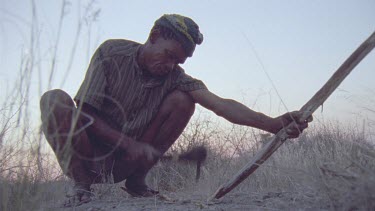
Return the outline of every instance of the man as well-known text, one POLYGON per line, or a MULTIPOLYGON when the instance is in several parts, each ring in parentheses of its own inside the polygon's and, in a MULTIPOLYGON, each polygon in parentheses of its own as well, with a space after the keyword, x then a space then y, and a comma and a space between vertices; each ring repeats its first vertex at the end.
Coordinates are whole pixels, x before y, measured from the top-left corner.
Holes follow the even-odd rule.
POLYGON ((167 151, 183 131, 194 112, 196 102, 233 123, 258 128, 272 133, 276 133, 285 126, 294 121, 296 126, 287 132, 291 138, 297 137, 308 125, 307 121, 301 122, 296 122, 300 116, 298 112, 287 113, 276 118, 272 118, 252 110, 242 104, 230 99, 224 99, 210 92, 202 81, 193 78, 185 73, 179 65, 184 63, 188 57, 192 56, 196 46, 202 43, 203 37, 197 24, 189 18, 175 14, 164 15, 156 21, 147 41, 143 44, 125 40, 108 40, 99 47, 93 56, 84 80, 75 98, 77 108, 69 95, 60 90, 52 90, 45 93, 41 99, 42 122, 44 134, 55 153, 64 173, 74 181, 75 193, 69 202, 67 206, 90 201, 90 184, 112 181, 116 183, 125 180, 125 191, 134 196, 152 196, 158 193, 147 186, 145 180, 147 173, 157 161, 159 157, 167 151))

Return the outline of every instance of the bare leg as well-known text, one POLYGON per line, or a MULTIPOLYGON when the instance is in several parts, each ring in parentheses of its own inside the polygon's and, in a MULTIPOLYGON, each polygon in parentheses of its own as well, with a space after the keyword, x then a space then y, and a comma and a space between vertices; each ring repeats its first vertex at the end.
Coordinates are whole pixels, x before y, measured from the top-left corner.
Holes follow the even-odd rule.
MULTIPOLYGON (((195 110, 195 105, 193 101, 189 95, 183 92, 179 91, 174 91, 166 97, 166 98, 163 102, 159 111, 155 118, 151 123, 149 127, 141 138, 140 141, 147 143, 151 145, 158 150, 163 154, 168 150, 181 134, 189 121, 195 110)), ((135 173, 128 177, 125 185, 129 188, 142 186, 147 187, 145 183, 145 179, 148 172, 156 162, 148 166, 137 169, 135 173)))
MULTIPOLYGON (((52 148, 63 171, 66 175, 74 180, 76 189, 85 192, 83 191, 88 191, 92 182, 92 178, 88 170, 88 158, 93 158, 93 150, 86 133, 83 129, 80 133, 78 130, 83 127, 85 122, 88 122, 88 118, 79 117, 79 119, 75 120, 79 114, 72 100, 68 94, 61 90, 52 90, 45 93, 42 97, 40 101, 42 128, 48 142, 52 148), (75 127, 74 125, 74 121, 76 121, 75 127)), ((78 201, 87 200, 87 194, 80 194, 78 201)))

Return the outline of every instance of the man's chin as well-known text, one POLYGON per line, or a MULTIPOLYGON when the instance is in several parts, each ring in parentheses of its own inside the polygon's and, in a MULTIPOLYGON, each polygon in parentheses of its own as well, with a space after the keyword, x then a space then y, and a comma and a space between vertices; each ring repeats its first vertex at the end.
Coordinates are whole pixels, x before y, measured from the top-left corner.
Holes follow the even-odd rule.
POLYGON ((150 71, 150 74, 153 76, 157 77, 161 77, 166 75, 168 74, 163 72, 157 71, 150 71))

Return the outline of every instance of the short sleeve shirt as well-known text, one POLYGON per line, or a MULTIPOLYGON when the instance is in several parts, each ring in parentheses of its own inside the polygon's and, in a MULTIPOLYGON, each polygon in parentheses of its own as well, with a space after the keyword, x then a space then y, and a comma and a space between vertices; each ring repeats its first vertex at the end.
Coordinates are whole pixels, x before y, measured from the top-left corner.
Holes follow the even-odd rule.
POLYGON ((182 68, 178 66, 168 74, 162 77, 154 77, 147 74, 139 67, 136 59, 138 50, 141 44, 132 41, 124 40, 108 40, 97 49, 92 58, 84 80, 74 99, 77 103, 81 102, 89 104, 98 110, 115 128, 120 130, 125 134, 134 138, 139 138, 144 132, 157 113, 162 102, 165 97, 174 90, 178 90, 186 92, 207 88, 203 82, 192 77, 186 74, 182 68))

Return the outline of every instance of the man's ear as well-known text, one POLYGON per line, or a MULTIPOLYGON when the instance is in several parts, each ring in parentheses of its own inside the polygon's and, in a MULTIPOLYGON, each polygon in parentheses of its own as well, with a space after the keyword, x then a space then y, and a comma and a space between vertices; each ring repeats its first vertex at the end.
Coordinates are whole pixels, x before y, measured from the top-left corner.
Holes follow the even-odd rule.
POLYGON ((156 29, 155 29, 151 31, 150 36, 150 41, 153 45, 155 43, 157 39, 161 36, 161 34, 160 30, 156 29))

